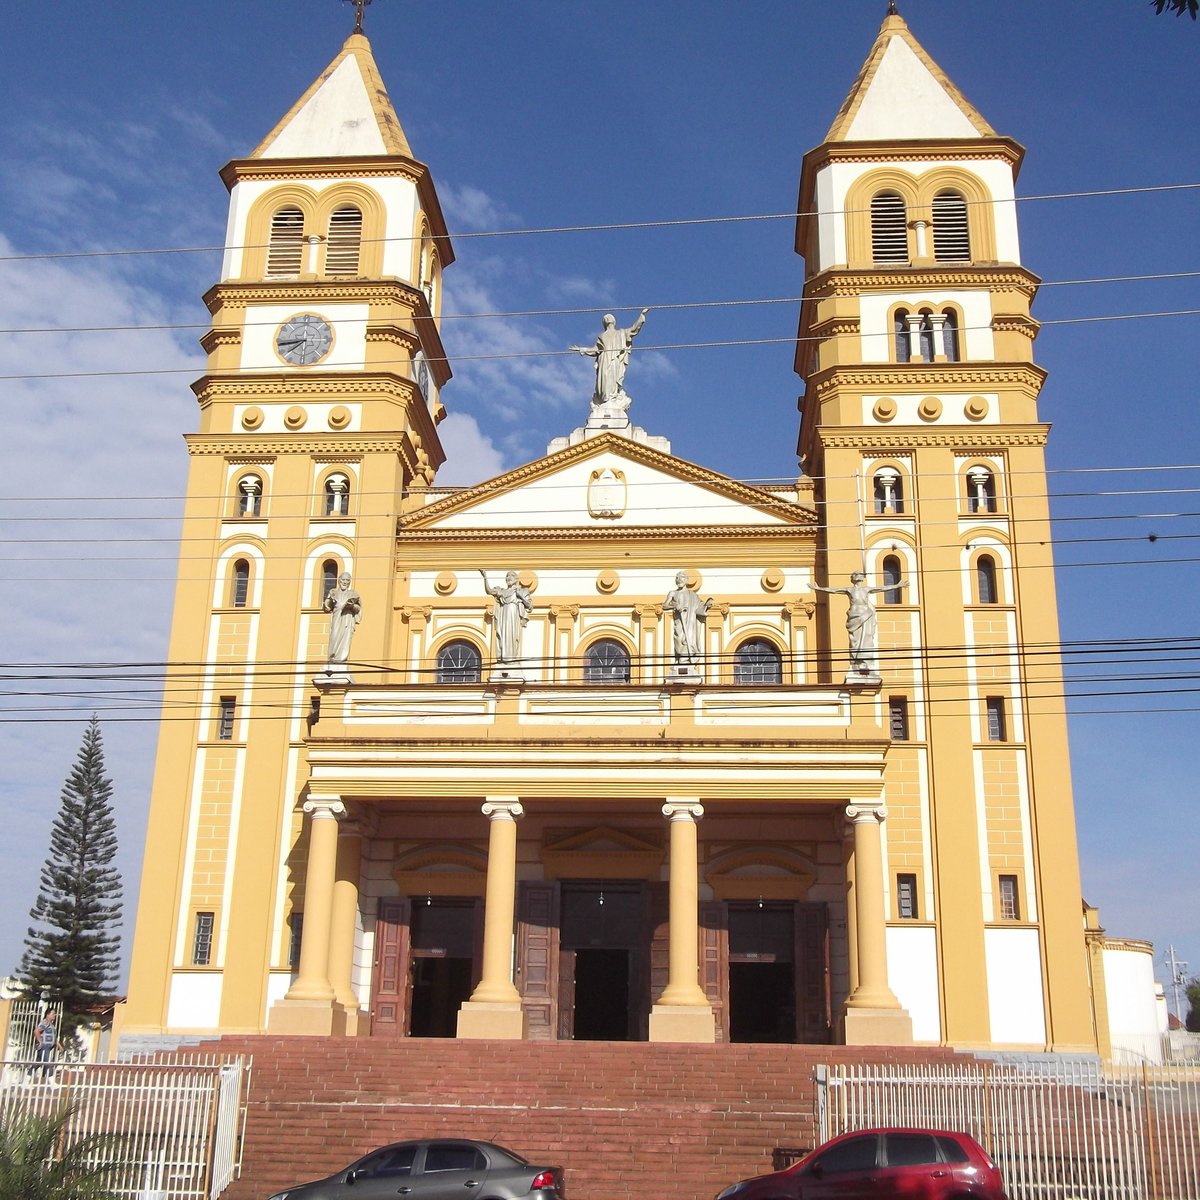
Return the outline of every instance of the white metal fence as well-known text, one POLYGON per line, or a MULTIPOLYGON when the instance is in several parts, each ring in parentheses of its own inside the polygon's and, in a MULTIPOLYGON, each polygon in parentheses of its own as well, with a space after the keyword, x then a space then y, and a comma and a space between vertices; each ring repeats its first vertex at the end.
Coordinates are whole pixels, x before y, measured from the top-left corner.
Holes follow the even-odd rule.
POLYGON ((833 1066, 818 1069, 818 1106, 820 1141, 856 1129, 891 1125, 956 1129, 972 1134, 999 1164, 1012 1200, 1196 1200, 1200 1195, 1200 1067, 1105 1067, 1096 1062, 1055 1060, 1020 1064, 983 1062, 977 1064, 833 1066))
POLYGON ((243 1100, 249 1077, 249 1062, 240 1058, 221 1061, 198 1057, 161 1062, 106 1064, 47 1064, 31 1061, 9 1064, 5 1082, 0 1088, 0 1126, 20 1112, 48 1115, 69 1104, 68 1145, 95 1133, 116 1134, 115 1147, 96 1160, 110 1167, 109 1187, 126 1200, 213 1200, 238 1174, 244 1113, 243 1100))

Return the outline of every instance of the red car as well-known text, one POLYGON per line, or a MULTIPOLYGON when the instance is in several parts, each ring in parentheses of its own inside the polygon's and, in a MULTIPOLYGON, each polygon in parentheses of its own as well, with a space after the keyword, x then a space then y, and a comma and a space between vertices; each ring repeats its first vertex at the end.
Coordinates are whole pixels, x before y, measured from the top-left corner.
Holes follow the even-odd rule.
POLYGON ((844 1134, 826 1143, 786 1169, 738 1182, 719 1193, 718 1200, 859 1200, 901 1197, 905 1200, 1007 1200, 999 1168, 971 1136, 958 1132, 905 1128, 868 1129, 844 1134))

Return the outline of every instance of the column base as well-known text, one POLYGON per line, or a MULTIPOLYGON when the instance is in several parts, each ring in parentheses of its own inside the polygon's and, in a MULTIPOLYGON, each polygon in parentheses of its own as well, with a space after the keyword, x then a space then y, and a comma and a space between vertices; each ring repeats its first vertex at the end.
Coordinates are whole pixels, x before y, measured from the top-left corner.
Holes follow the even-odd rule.
POLYGON ((344 1035, 347 1031, 347 1010, 335 1001, 319 1000, 289 999, 285 997, 272 1005, 268 1013, 267 1028, 269 1033, 286 1035, 315 1036, 344 1035))
POLYGON ((674 1005, 654 1004, 649 1017, 649 1041, 700 1044, 716 1043, 716 1035, 714 1015, 710 1005, 674 1005))
POLYGON ((524 1040, 526 1032, 526 1019, 524 1009, 519 1002, 468 1001, 461 1005, 458 1016, 456 1037, 462 1039, 524 1040))
POLYGON ((842 1017, 844 1045, 913 1045, 912 1019, 904 1008, 886 1008, 846 1007, 842 1017))

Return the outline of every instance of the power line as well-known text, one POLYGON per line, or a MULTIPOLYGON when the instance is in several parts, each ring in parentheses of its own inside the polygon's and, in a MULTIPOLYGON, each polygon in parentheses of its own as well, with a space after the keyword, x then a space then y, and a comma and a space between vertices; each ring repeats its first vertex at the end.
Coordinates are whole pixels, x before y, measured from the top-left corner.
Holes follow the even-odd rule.
MULTIPOLYGON (((577 233, 614 232, 746 223, 869 213, 869 208, 799 212, 795 211, 710 217, 681 218, 555 226, 450 232, 443 237, 429 237, 432 242, 577 233)), ((216 245, 60 252, 18 255, 0 255, 0 262, 17 262, 181 254, 224 253, 268 248, 265 243, 237 245, 216 245)), ((1157 194, 1200 189, 1200 182, 1177 183, 1037 194, 1022 196, 975 199, 963 198, 966 205, 989 206, 1061 200, 1157 194)), ((363 244, 392 243, 410 243, 426 239, 424 233, 378 238, 362 238, 363 244)))

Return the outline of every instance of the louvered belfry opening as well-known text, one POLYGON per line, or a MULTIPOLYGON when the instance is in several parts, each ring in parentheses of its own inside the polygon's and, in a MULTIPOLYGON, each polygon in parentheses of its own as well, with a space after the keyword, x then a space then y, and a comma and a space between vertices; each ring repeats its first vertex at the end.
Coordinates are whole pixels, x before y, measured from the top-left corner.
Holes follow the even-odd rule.
POLYGON ((363 218, 361 210, 353 206, 341 206, 331 214, 329 226, 325 260, 325 275, 352 276, 359 274, 360 255, 362 238, 363 218))
POLYGON ((875 262, 905 262, 909 260, 906 207, 903 197, 893 192, 881 192, 873 197, 871 203, 871 227, 872 255, 875 262))
POLYGON ((934 252, 937 262, 966 262, 971 260, 967 207, 964 197, 956 191, 943 191, 934 196, 932 204, 934 252))
POLYGON ((277 210, 272 217, 268 248, 266 274, 270 276, 299 276, 302 268, 304 221, 303 214, 299 208, 289 206, 277 210))

